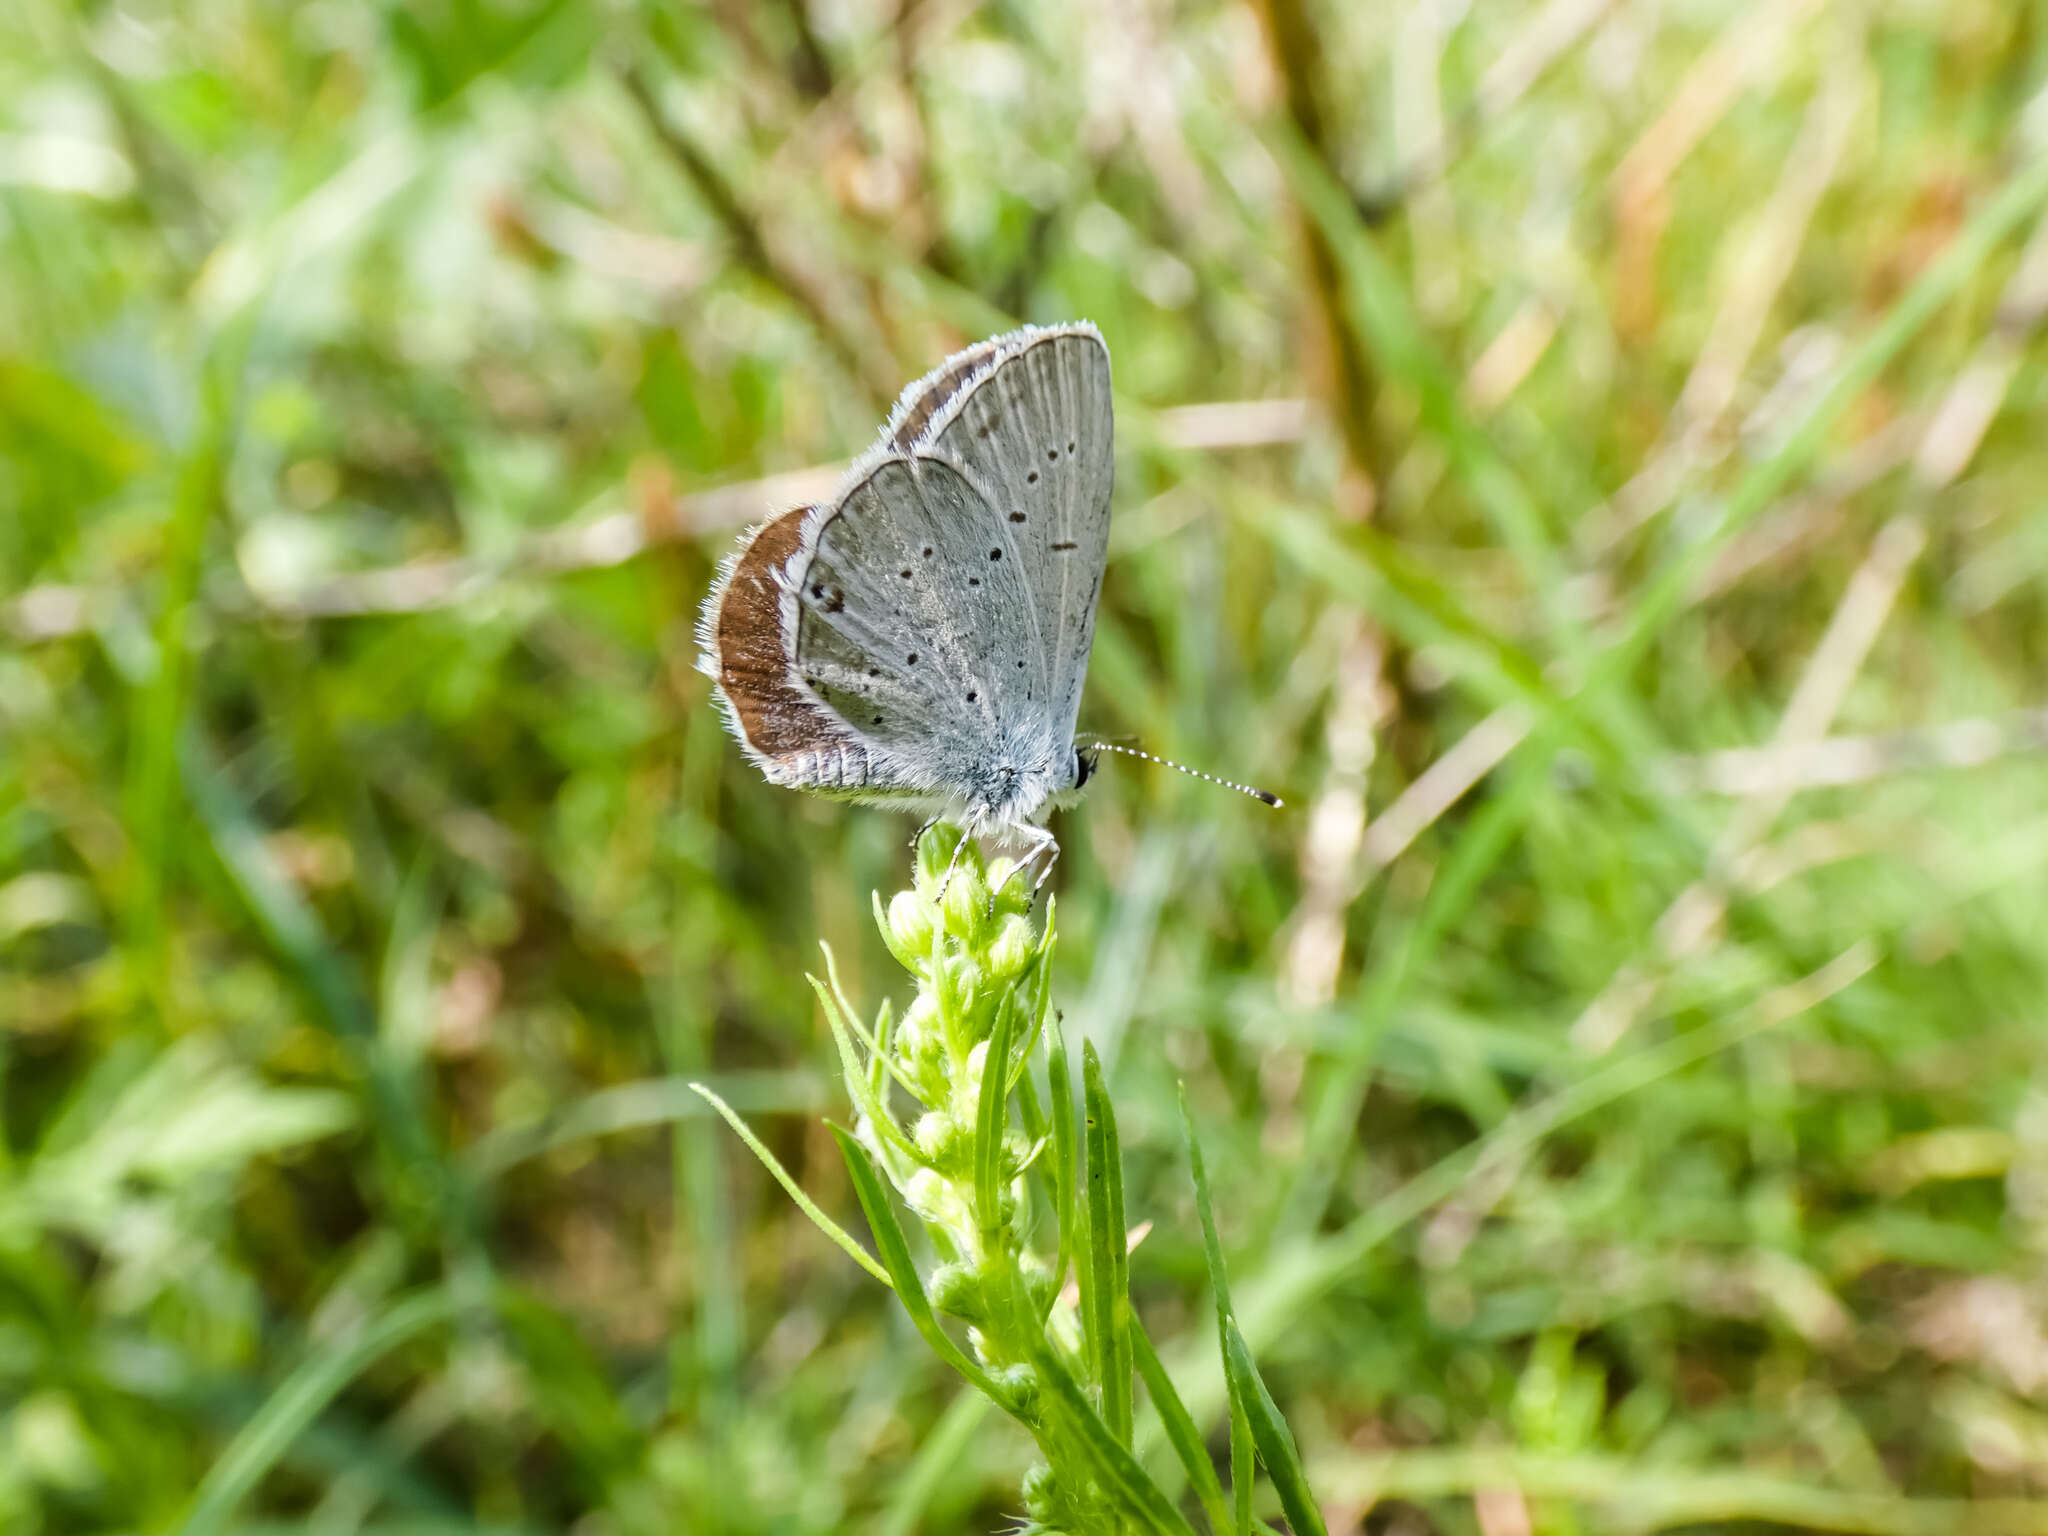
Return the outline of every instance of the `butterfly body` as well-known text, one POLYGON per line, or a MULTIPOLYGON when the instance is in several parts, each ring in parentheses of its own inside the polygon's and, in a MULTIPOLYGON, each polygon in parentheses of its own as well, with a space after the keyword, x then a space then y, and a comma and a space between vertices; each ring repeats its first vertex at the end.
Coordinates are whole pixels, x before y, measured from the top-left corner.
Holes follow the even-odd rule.
POLYGON ((700 633, 703 659, 733 733, 770 782, 956 821, 977 835, 1017 830, 1039 845, 1050 841, 1037 824, 1085 783, 1093 764, 1073 739, 1106 554, 1113 434, 1107 350, 1094 327, 1080 324, 1015 331, 959 353, 905 391, 874 449, 854 464, 831 502, 790 511, 756 528, 726 564, 707 601, 700 633))

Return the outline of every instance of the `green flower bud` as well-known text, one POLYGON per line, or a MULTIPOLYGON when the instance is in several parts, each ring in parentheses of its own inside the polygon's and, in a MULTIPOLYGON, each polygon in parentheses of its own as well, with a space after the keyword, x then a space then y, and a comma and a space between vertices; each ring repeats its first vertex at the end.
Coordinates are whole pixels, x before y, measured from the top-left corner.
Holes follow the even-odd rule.
POLYGON ((971 1169, 973 1160, 972 1131, 948 1113, 933 1111, 921 1116, 914 1130, 913 1137, 919 1149, 941 1173, 957 1179, 971 1169))
POLYGON ((898 1064, 906 1066, 916 1061, 925 1043, 925 1031, 906 1014, 905 1019, 897 1025, 890 1043, 891 1054, 898 1064))
POLYGON ((946 1097, 949 1068, 942 1031, 940 1013, 933 995, 920 989, 896 1029, 892 1050, 899 1071, 926 1103, 936 1103, 946 1097))
POLYGON ((980 1322, 985 1312, 981 1283, 973 1270, 964 1265, 948 1263, 934 1270, 927 1285, 932 1305, 940 1312, 972 1322, 980 1322))
POLYGON ((1027 873, 1019 875, 1012 873, 1016 866, 1005 859, 991 868, 990 881, 994 889, 995 909, 998 916, 1011 915, 1028 916, 1034 904, 1036 890, 1035 877, 1027 873))
POLYGON ((1007 1394, 1019 1412, 1030 1415, 1036 1407, 1040 1390, 1040 1381, 1037 1373, 1031 1365, 1019 1363, 1003 1367, 993 1372, 992 1376, 998 1387, 1007 1394))
POLYGON ((969 944, 975 943, 986 926, 991 906, 992 891, 977 859, 972 864, 963 856, 943 894, 942 906, 946 930, 969 944))
POLYGON ((1028 1249, 1018 1255, 1018 1269, 1032 1308, 1041 1315, 1049 1311, 1054 1293, 1054 1277, 1049 1264, 1037 1253, 1028 1249))
POLYGON ((898 893, 892 898, 885 913, 881 910, 879 892, 875 897, 877 927, 897 961, 915 974, 921 974, 929 960, 932 932, 939 917, 933 905, 915 891, 907 890, 898 893))
POLYGON ((993 937, 986 946, 986 963, 993 976, 1006 979, 1017 976, 1029 965, 1037 949, 1037 937, 1026 917, 1011 914, 1000 919, 993 937))
POLYGON ((982 985, 981 968, 967 955, 954 951, 944 956, 930 979, 935 1007, 947 1024, 955 1049, 976 1037, 972 1018, 982 985))
POLYGON ((1022 1479, 1022 1493, 1025 1509, 1034 1521, 1047 1522, 1054 1518, 1061 1502, 1062 1490, 1051 1467, 1042 1462, 1032 1464, 1022 1479))
MULTIPOLYGON (((954 857, 955 849, 964 835, 959 827, 940 822, 924 833, 917 843, 915 881, 920 890, 934 891, 954 857)), ((975 850, 970 847, 960 853, 959 864, 977 856, 975 850)))
POLYGON ((928 1168, 919 1168, 912 1172, 902 1188, 905 1201, 920 1218, 935 1225, 950 1226, 958 1201, 949 1182, 939 1174, 928 1168))

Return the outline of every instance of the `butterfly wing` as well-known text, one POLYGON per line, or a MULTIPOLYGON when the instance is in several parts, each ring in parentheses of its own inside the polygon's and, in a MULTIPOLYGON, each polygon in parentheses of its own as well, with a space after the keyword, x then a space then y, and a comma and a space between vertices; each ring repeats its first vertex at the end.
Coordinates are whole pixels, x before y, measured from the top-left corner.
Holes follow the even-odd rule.
POLYGON ((1106 548, 1112 452, 1107 352, 1091 326, 1013 332, 958 354, 905 392, 876 450, 855 465, 834 504, 777 519, 743 554, 727 591, 760 566, 779 587, 783 673, 735 700, 723 647, 708 659, 743 735, 754 716, 778 723, 799 706, 826 721, 832 782, 806 783, 817 760, 805 758, 776 781, 879 798, 912 800, 942 811, 1010 803, 1019 774, 1055 776, 1071 763, 1073 734, 1106 548), (757 562, 752 554, 773 531, 772 545, 757 562))
POLYGON ((1046 680, 1042 706, 1046 726, 1061 747, 1071 747, 1089 655, 1106 554, 1113 475, 1113 419, 1108 351, 1093 326, 1076 325, 1019 333, 995 365, 965 382, 936 412, 913 453, 955 469, 993 509, 1006 549, 1029 580, 1038 649, 1046 680))

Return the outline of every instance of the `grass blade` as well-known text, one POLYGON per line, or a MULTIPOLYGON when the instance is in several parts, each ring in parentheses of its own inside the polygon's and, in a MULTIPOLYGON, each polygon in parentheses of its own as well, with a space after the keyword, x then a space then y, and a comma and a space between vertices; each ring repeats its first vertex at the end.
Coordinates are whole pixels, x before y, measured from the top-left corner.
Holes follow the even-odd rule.
POLYGON ((1254 1531, 1253 1499, 1255 1478, 1254 1449, 1249 1424, 1240 1401, 1232 1395, 1229 1406, 1231 1470, 1235 1527, 1240 1536, 1251 1536, 1254 1531))
POLYGON ((992 1405, 985 1397, 972 1393, 959 1393, 924 1438, 908 1468, 899 1479, 875 1527, 877 1536, 913 1536, 924 1527, 928 1508, 949 1483, 959 1487, 964 1481, 960 1464, 992 1405))
POLYGON ((329 1346, 300 1365, 245 1424, 202 1480, 178 1536, 211 1536, 225 1529, 235 1509, 343 1388, 383 1355, 456 1315, 460 1306, 449 1290, 439 1286, 398 1301, 352 1337, 329 1346))
POLYGON ((1397 278, 1367 235, 1355 205, 1324 171, 1307 145, 1278 125, 1272 142, 1293 189, 1321 231, 1342 270, 1350 328, 1378 360, 1382 369, 1414 392, 1424 427, 1437 439, 1503 545, 1512 553, 1562 649, 1577 654, 1587 649, 1583 625, 1569 607, 1568 574, 1541 509, 1485 433, 1465 412, 1457 380, 1436 354, 1409 303, 1406 284, 1397 278))

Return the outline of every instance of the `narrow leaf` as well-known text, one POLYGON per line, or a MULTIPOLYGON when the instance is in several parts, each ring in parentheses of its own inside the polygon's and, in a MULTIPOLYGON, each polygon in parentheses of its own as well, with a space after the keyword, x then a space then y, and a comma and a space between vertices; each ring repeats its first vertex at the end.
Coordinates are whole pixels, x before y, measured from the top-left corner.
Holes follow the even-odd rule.
MULTIPOLYGON (((903 1084, 903 1080, 895 1065, 891 1052, 894 1030, 894 1017, 890 1002, 885 998, 879 1011, 873 1038, 866 1041, 870 1048, 869 1077, 870 1092, 880 1099, 884 1090, 883 1077, 884 1073, 903 1084)), ((905 1088, 915 1099, 916 1093, 905 1083, 905 1088)))
POLYGON ((1143 1327, 1134 1320, 1128 1335, 1139 1374, 1160 1417, 1165 1436, 1187 1474, 1215 1534, 1221 1536, 1232 1529, 1231 1515, 1218 1476, 1199 1429, 1175 1388, 1143 1327))
POLYGON ((1084 1391, 1049 1348, 1040 1347, 1032 1360, 1050 1394, 1048 1402, 1087 1456, 1099 1484, 1114 1501, 1145 1528, 1165 1536, 1194 1536, 1193 1528, 1095 1412, 1084 1391))
POLYGON ((1263 1382, 1234 1319, 1223 1324, 1226 1369, 1233 1397, 1242 1403, 1253 1441, 1279 1496, 1283 1510, 1296 1536, 1328 1536, 1319 1508, 1308 1487, 1294 1440, 1263 1382))
POLYGON ((897 1123, 876 1092, 870 1090, 868 1078, 854 1046, 853 1032, 856 1027, 850 1017, 842 1012, 831 991, 815 976, 807 976, 823 1008, 841 1059, 842 1073, 849 1095, 877 1132, 905 1155, 921 1165, 929 1165, 929 1160, 897 1123))
POLYGON ((979 1390, 1008 1411, 1014 1411, 1007 1397, 980 1366, 964 1353, 943 1330, 932 1310, 897 1218, 865 1149, 848 1129, 828 1122, 828 1126, 837 1141, 893 1288, 911 1321, 934 1351, 979 1390))
POLYGON ((996 1024, 987 1045, 978 1100, 975 1152, 975 1188, 979 1235, 984 1256, 998 1252, 1002 1243, 1001 1199, 1005 1182, 1002 1168, 1007 1115, 1008 1062, 1016 1011, 1011 999, 998 1006, 996 1024))
POLYGON ((1233 1393, 1229 1399, 1231 1473, 1236 1531, 1242 1536, 1252 1536, 1254 1529, 1253 1501, 1255 1478, 1254 1448, 1249 1423, 1239 1399, 1233 1393))
POLYGON ((1101 1388, 1104 1419, 1121 1444, 1130 1445, 1132 1437, 1132 1391, 1129 1347, 1123 1338, 1129 1281, 1119 1152, 1113 1110, 1103 1084, 1099 1060, 1091 1042, 1084 1042, 1083 1064, 1090 1279, 1083 1301, 1091 1301, 1096 1319, 1093 1334, 1096 1368, 1101 1388))
POLYGON ((1049 896, 1044 934, 1033 960, 1031 1015, 1031 1026, 1012 1072, 1012 1087, 1027 1073, 1032 1055, 1043 1033, 1050 1009, 1051 967, 1055 928, 1053 899, 1049 896))
POLYGON ((998 1007, 997 1020, 985 1053, 978 1105, 975 1150, 975 1192, 981 1270, 991 1310, 1009 1319, 1021 1333, 1029 1333, 1030 1321, 1005 1231, 1002 1203, 1009 1180, 1004 1169, 1008 1123, 1008 1064, 1018 1008, 1013 994, 998 1007))
POLYGON ((834 1018, 868 1053, 867 1071, 872 1093, 879 1103, 882 1090, 880 1074, 885 1071, 912 1097, 921 1100, 914 1086, 905 1080, 889 1055, 884 1038, 891 1024, 886 999, 879 1019, 877 1034, 869 1034, 845 996, 836 974, 836 959, 829 945, 821 942, 820 947, 825 960, 827 975, 825 987, 821 987, 817 977, 806 978, 817 992, 829 1018, 834 1018))
POLYGON ((890 1274, 849 1234, 821 1210, 806 1194, 770 1151, 718 1094, 702 1083, 691 1083, 691 1088, 721 1116, 807 1216, 827 1237, 849 1255, 865 1270, 886 1285, 893 1284, 890 1274))
POLYGON ((1179 1086, 1179 1104, 1185 1138, 1187 1143, 1199 1217, 1203 1230, 1207 1266, 1219 1319, 1233 1315, 1227 1275, 1213 1214, 1210 1188, 1183 1082, 1179 1086))
POLYGON ((1055 1013, 1048 1022, 1048 1092, 1054 1160, 1053 1171, 1055 1214, 1058 1229, 1057 1248, 1050 1294, 1056 1296, 1063 1283, 1069 1262, 1074 1257, 1075 1187, 1079 1157, 1073 1108, 1073 1090, 1067 1054, 1059 1018, 1055 1013))
POLYGON ((1214 1217, 1209 1185, 1183 1081, 1179 1086, 1179 1103, 1184 1134, 1187 1143, 1210 1280, 1217 1313, 1219 1346, 1225 1370, 1230 1412, 1231 1470, 1236 1519, 1235 1530, 1242 1536, 1249 1536, 1253 1529, 1252 1500, 1254 1474, 1253 1443, 1248 1413, 1241 1399, 1238 1380, 1231 1372, 1228 1338, 1234 1326, 1228 1279, 1214 1217))

